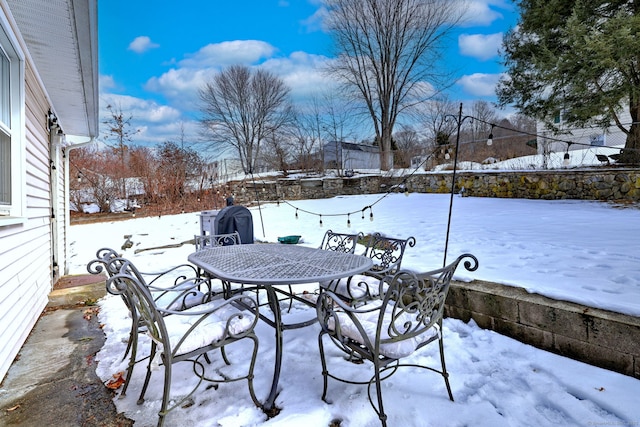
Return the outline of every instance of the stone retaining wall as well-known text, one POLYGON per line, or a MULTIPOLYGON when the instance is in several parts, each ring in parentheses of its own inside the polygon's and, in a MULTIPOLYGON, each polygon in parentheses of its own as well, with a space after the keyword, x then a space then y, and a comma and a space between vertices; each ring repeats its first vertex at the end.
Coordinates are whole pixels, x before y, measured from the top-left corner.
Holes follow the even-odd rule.
MULTIPOLYGON (((456 194, 464 187, 464 193, 469 196, 509 198, 540 199, 567 199, 621 201, 636 202, 640 201, 640 169, 622 168, 593 168, 595 169, 532 171, 465 171, 456 173, 456 194)), ((238 204, 250 204, 259 197, 261 201, 292 200, 326 198, 342 195, 370 194, 391 191, 404 191, 405 186, 409 192, 432 193, 449 193, 451 188, 452 171, 437 173, 421 173, 406 177, 386 177, 378 175, 365 175, 348 178, 329 178, 281 179, 259 182, 255 184, 249 182, 229 184, 238 204)))
POLYGON ((536 347, 596 366, 604 368, 640 379, 640 318, 548 298, 537 294, 531 294, 520 288, 479 281, 474 281, 469 283, 453 282, 446 303, 446 315, 467 322, 472 319, 482 328, 492 330, 536 347))

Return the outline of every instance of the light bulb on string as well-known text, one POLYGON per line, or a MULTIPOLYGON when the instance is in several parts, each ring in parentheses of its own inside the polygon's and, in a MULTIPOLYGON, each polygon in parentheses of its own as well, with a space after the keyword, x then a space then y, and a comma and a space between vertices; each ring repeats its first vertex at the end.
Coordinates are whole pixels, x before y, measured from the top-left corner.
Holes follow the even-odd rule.
POLYGON ((298 216, 298 208, 296 208, 295 217, 296 219, 300 218, 298 216))
POLYGON ((350 214, 347 214, 347 227, 349 228, 351 227, 350 214))
POLYGON ((320 218, 319 221, 319 226, 322 227, 323 225, 322 216, 320 213, 319 218, 320 218))
POLYGON ((372 223, 374 218, 373 214, 372 209, 373 208, 370 208, 370 213, 369 218, 372 223))

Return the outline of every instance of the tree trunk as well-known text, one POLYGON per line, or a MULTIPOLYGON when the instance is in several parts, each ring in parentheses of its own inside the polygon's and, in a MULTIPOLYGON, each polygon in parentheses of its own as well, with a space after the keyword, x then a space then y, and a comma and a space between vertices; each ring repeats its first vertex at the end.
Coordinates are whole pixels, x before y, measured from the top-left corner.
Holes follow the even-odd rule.
POLYGON ((380 170, 387 171, 391 169, 393 165, 392 162, 391 138, 392 136, 389 127, 382 126, 382 132, 380 146, 380 170))
POLYGON ((626 140, 624 149, 620 153, 619 163, 632 164, 640 164, 640 105, 635 102, 630 102, 630 114, 632 121, 626 140))

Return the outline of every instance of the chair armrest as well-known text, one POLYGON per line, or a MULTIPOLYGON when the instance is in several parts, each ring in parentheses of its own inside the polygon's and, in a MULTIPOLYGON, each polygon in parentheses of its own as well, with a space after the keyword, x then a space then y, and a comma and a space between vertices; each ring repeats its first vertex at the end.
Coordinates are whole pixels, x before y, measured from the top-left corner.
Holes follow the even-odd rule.
POLYGON ((183 268, 187 269, 189 272, 188 274, 179 272, 178 276, 174 278, 174 282, 172 286, 176 285, 178 281, 183 281, 190 277, 194 277, 198 276, 198 271, 194 265, 184 263, 186 264, 181 264, 162 271, 156 272, 139 272, 144 276, 156 276, 146 284, 153 285, 157 281, 166 276, 170 273, 176 272, 176 270, 183 268))
POLYGON ((147 287, 152 294, 154 301, 158 307, 164 309, 181 311, 210 301, 212 296, 210 292, 204 292, 200 291, 201 286, 208 287, 209 283, 203 278, 195 277, 182 280, 175 283, 172 287, 167 288, 150 285, 147 287))

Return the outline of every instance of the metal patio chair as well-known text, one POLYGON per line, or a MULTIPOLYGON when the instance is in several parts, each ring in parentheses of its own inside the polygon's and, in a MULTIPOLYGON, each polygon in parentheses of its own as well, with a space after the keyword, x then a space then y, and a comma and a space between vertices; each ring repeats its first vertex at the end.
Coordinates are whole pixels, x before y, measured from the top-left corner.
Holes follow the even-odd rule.
MULTIPOLYGON (((208 286, 205 282, 197 277, 195 266, 189 264, 182 264, 158 273, 143 273, 135 269, 135 274, 139 274, 139 280, 147 286, 151 293, 156 304, 161 304, 164 308, 175 311, 184 310, 207 302, 211 296, 209 292, 202 292, 199 288, 203 283, 208 286), (143 278, 146 276, 151 278, 148 282, 143 278)), ((138 317, 138 312, 132 308, 132 303, 128 298, 128 294, 122 293, 121 296, 131 315, 131 325, 126 349, 122 361, 130 354, 127 372, 121 395, 125 396, 135 364, 140 361, 137 357, 138 345, 138 334, 145 329, 138 317)), ((87 271, 92 274, 107 274, 108 279, 119 273, 120 265, 124 260, 116 251, 110 248, 101 248, 96 253, 96 258, 87 264, 87 271)))
POLYGON ((218 246, 223 246, 241 244, 240 234, 236 231, 232 233, 220 234, 216 234, 194 235, 194 242, 196 251, 200 250, 207 247, 218 246))
MULTIPOLYGON (((106 268, 118 272, 107 280, 107 289, 110 293, 122 296, 130 305, 130 309, 151 340, 151 346, 147 371, 138 402, 142 405, 153 369, 161 364, 164 368, 163 398, 159 412, 158 426, 163 426, 166 414, 179 407, 192 396, 203 380, 218 383, 242 380, 247 380, 251 399, 256 406, 260 405, 253 388, 253 374, 258 348, 258 339, 253 330, 259 317, 257 302, 251 296, 239 294, 226 299, 222 294, 212 296, 208 302, 186 310, 180 311, 162 308, 158 306, 142 276, 129 260, 121 258, 112 258, 106 268), (215 349, 221 349, 245 338, 254 342, 248 373, 238 377, 232 377, 222 374, 217 378, 208 377, 200 357, 207 359, 207 353, 215 349), (170 405, 171 398, 172 364, 189 360, 193 365, 193 370, 198 380, 192 391, 178 399, 170 405)), ((181 283, 168 291, 181 295, 187 288, 185 283, 181 283)), ((192 289, 197 289, 198 283, 192 281, 192 289)), ((224 361, 228 364, 225 356, 224 361)))
MULTIPOLYGON (((358 243, 363 241, 365 235, 361 232, 357 233, 343 233, 335 232, 329 229, 324 234, 323 239, 319 248, 325 250, 354 254, 358 243)), ((305 293, 301 296, 312 303, 316 302, 318 293, 322 288, 330 285, 330 282, 319 283, 320 289, 315 292, 305 293)), ((292 308, 293 298, 290 298, 289 307, 289 312, 292 308)), ((291 294, 292 292, 292 287, 288 287, 291 294)))
POLYGON ((364 239, 364 235, 362 232, 353 234, 343 233, 338 233, 331 230, 327 230, 323 238, 320 248, 322 249, 335 251, 349 253, 355 253, 355 250, 358 243, 364 239))
MULTIPOLYGON (((196 252, 207 248, 219 246, 237 245, 242 244, 241 238, 239 232, 237 231, 230 233, 218 234, 194 235, 194 241, 196 252)), ((224 280, 220 280, 222 291, 228 296, 233 293, 231 283, 224 280)), ((198 275, 202 277, 206 277, 209 282, 209 287, 213 289, 213 282, 216 278, 211 277, 208 273, 199 268, 197 268, 198 275)), ((245 287, 241 285, 239 289, 241 290, 245 287)))
MULTIPOLYGON (((470 254, 464 254, 443 268, 420 274, 402 271, 380 280, 388 287, 386 293, 380 295, 379 299, 360 307, 354 307, 346 303, 343 298, 328 290, 321 292, 316 308, 321 330, 318 337, 324 383, 322 399, 327 402, 328 377, 350 384, 368 384, 368 400, 380 418, 382 426, 387 426, 387 416, 384 411, 381 382, 391 376, 401 367, 423 368, 441 374, 444 379, 449 398, 453 399, 445 363, 442 329, 442 323, 445 301, 452 277, 459 263, 465 258, 464 267, 472 272, 478 268, 477 258, 470 254), (374 375, 368 380, 352 380, 339 377, 328 371, 324 340, 327 336, 350 360, 355 357, 373 363, 374 375), (428 344, 438 340, 441 368, 426 366, 417 363, 420 359, 416 358, 403 364, 401 360, 412 355, 428 344), (374 384, 377 396, 375 401, 371 394, 371 389, 374 384)), ((416 386, 422 384, 415 381, 416 386)))
POLYGON ((375 233, 369 236, 364 255, 372 259, 374 263, 373 267, 364 273, 335 281, 320 284, 323 290, 330 290, 352 304, 356 305, 370 300, 378 296, 380 292, 379 286, 381 277, 393 274, 400 270, 406 248, 415 246, 416 240, 413 236, 405 239, 384 236, 379 233, 375 233))

